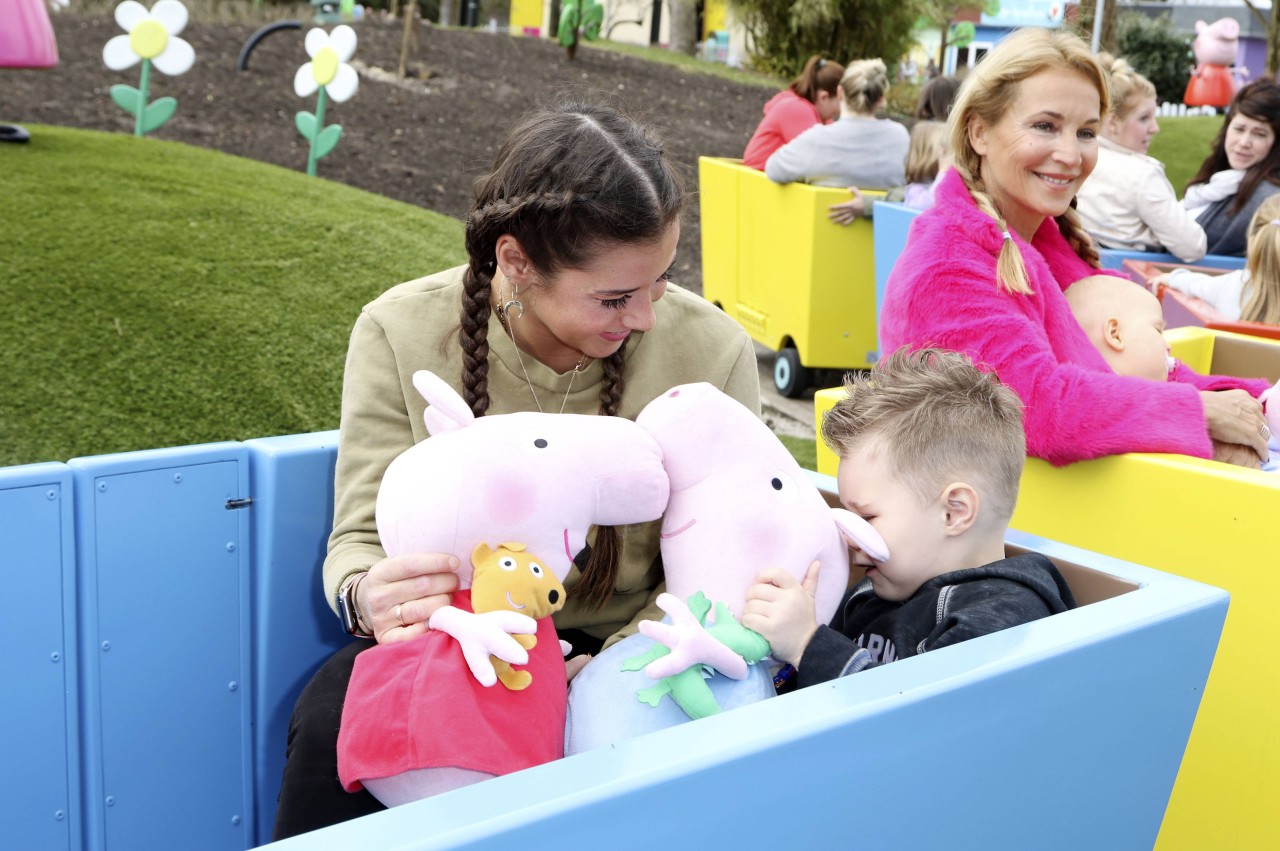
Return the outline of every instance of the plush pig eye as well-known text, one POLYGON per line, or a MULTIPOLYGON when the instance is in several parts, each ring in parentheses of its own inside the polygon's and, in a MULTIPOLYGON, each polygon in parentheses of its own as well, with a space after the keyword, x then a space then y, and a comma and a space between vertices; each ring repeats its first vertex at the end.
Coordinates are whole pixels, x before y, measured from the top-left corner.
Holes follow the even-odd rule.
POLYGON ((769 480, 770 489, 776 493, 779 499, 785 502, 791 502, 799 496, 799 489, 791 475, 785 471, 775 470, 769 480))
POLYGON ((505 571, 514 571, 518 565, 517 561, 512 557, 508 556, 499 560, 498 564, 501 569, 505 571))
POLYGON ((544 575, 544 568, 536 562, 530 562, 528 566, 530 571, 536 579, 541 579, 544 575))
POLYGON ((548 441, 543 438, 538 438, 533 441, 533 445, 537 448, 546 448, 548 445, 548 441))

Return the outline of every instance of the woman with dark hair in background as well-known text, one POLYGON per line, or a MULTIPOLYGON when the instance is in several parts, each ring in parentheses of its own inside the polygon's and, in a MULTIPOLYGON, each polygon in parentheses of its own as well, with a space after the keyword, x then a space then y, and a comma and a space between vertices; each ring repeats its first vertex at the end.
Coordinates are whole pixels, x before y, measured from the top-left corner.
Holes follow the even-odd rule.
POLYGON ((1237 92, 1211 153, 1188 184, 1183 202, 1205 231, 1208 254, 1245 256, 1249 224, 1257 208, 1267 197, 1280 192, 1280 148, 1275 143, 1280 131, 1280 86, 1275 81, 1263 78, 1247 85, 1237 92))

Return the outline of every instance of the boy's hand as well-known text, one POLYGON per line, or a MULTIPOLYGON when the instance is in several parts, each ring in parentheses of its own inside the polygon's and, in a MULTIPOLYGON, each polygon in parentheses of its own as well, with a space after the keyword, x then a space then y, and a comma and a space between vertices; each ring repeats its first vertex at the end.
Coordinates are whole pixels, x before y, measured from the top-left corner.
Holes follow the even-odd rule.
POLYGON ((756 583, 748 591, 742 619, 743 625, 761 634, 769 641, 774 657, 797 667, 805 649, 818 627, 814 597, 817 589, 820 564, 815 560, 810 566, 802 582, 798 582, 789 572, 779 569, 766 569, 759 574, 756 583))
POLYGON ((852 196, 851 201, 834 204, 829 207, 828 218, 837 224, 844 225, 849 225, 865 214, 865 202, 859 190, 852 186, 848 188, 852 196))

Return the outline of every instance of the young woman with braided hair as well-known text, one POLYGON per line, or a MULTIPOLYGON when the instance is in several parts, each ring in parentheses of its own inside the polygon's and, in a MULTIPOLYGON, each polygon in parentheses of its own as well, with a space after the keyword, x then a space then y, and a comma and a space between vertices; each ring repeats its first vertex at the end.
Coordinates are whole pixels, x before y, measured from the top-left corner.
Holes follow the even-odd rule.
MULTIPOLYGON (((467 265, 399 285, 365 307, 353 330, 346 365, 335 487, 335 522, 324 567, 324 592, 336 611, 344 600, 352 632, 382 642, 406 641, 427 631, 426 621, 456 587, 454 556, 427 553, 386 558, 374 524, 375 497, 383 472, 396 455, 428 436, 423 421, 424 402, 411 384, 412 373, 425 368, 452 382, 477 415, 532 411, 635 417, 647 403, 674 385, 706 380, 758 412, 759 386, 753 346, 741 327, 701 298, 669 283, 685 196, 684 186, 654 137, 612 107, 567 104, 535 111, 515 126, 500 149, 491 173, 477 182, 476 197, 466 221, 467 265)), ((290 725, 288 755, 275 826, 275 839, 290 836, 382 809, 368 792, 343 792, 336 770, 338 723, 355 656, 373 642, 355 642, 330 658, 301 693, 290 725)), ((559 632, 586 654, 632 632, 640 618, 662 618, 653 602, 660 579, 658 522, 619 530, 598 529, 586 560, 566 578, 567 604, 554 618, 559 632)), ((582 654, 567 664, 571 676, 591 657, 582 654)))
MULTIPOLYGON (((1268 456, 1261 407, 1255 398, 1268 386, 1262 381, 1198 375, 1180 364, 1167 384, 1114 375, 1072 315, 1063 291, 1075 282, 1096 272, 1100 259, 1071 204, 1097 162, 1099 132, 1110 103, 1104 72, 1081 39, 1065 31, 1027 28, 1008 36, 972 70, 963 84, 948 120, 954 166, 936 188, 936 206, 920 215, 889 278, 879 325, 883 350, 928 346, 954 349, 992 370, 1024 401, 1028 454, 1059 464, 1130 451, 1182 453, 1256 468, 1268 456)), ((1118 277, 1116 287, 1133 285, 1118 277)))

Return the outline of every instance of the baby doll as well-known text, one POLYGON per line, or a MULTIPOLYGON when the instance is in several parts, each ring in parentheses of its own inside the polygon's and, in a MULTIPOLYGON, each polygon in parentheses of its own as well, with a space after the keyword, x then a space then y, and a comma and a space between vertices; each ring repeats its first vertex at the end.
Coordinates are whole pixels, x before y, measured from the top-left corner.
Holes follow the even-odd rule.
POLYGON ((1074 315, 1091 342, 1116 374, 1165 381, 1174 367, 1164 335, 1164 319, 1159 299, 1143 286, 1109 275, 1096 275, 1084 278, 1071 285, 1065 293, 1074 315))

